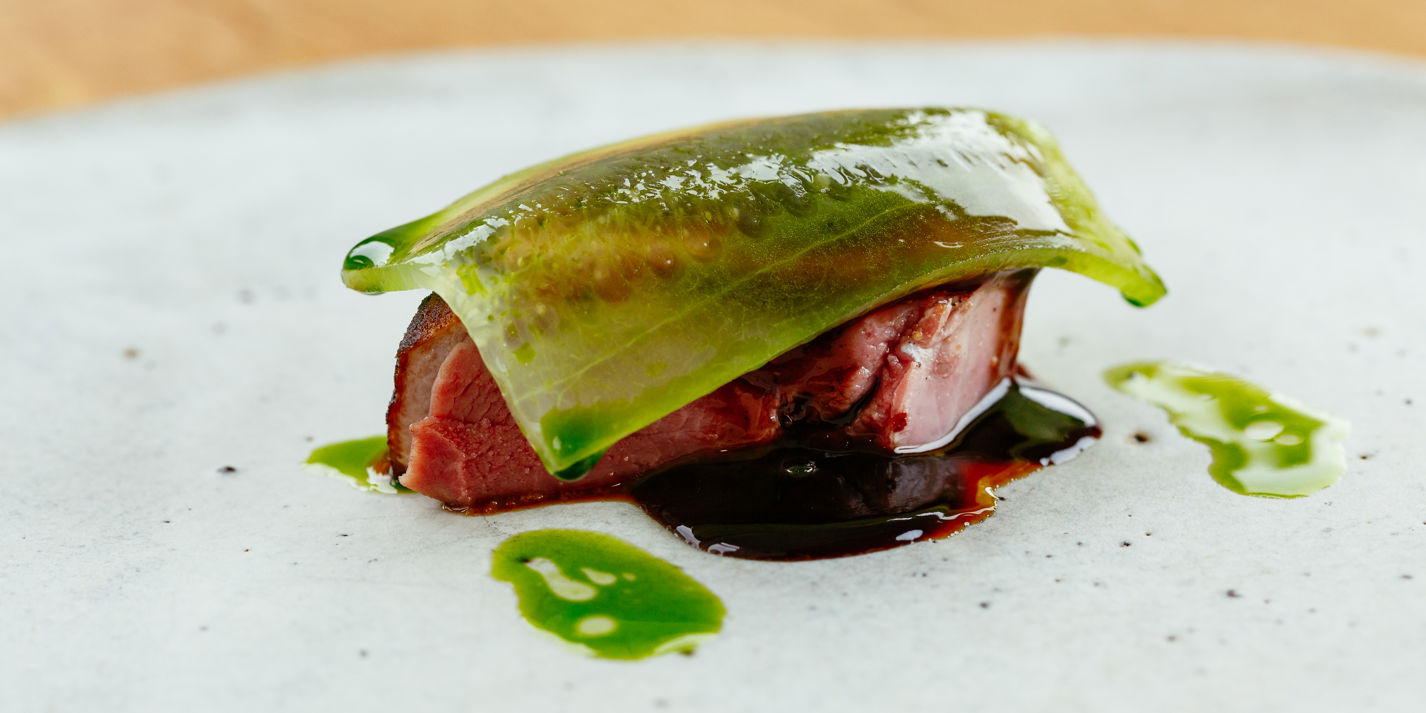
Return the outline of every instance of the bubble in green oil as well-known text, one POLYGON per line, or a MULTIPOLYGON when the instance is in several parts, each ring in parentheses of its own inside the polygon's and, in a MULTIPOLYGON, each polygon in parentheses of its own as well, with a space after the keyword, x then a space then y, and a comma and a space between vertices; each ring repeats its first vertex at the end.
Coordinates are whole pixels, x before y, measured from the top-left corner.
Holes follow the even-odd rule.
POLYGON ((345 478, 355 487, 362 490, 391 494, 411 492, 385 471, 384 463, 387 452, 387 439, 384 435, 367 438, 345 441, 322 446, 313 450, 306 464, 329 474, 345 478))
POLYGON ((677 568, 614 537, 592 532, 550 529, 523 533, 509 538, 493 552, 492 576, 515 586, 521 614, 533 625, 595 656, 614 659, 638 659, 665 653, 690 651, 719 631, 725 611, 718 597, 677 568))
POLYGON ((1182 434, 1209 447, 1213 457, 1209 473, 1222 485, 1240 494, 1276 497, 1296 497, 1308 495, 1336 483, 1346 466, 1344 442, 1349 430, 1348 423, 1233 376, 1175 362, 1142 362, 1119 366, 1105 372, 1106 381, 1114 388, 1164 409, 1182 434))

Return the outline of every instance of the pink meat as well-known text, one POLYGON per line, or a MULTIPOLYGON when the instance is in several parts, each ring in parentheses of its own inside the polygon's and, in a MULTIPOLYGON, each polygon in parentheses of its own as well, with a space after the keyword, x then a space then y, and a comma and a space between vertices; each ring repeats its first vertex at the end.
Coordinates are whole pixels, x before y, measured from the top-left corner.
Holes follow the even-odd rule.
POLYGON ((998 276, 967 290, 942 288, 913 295, 854 320, 695 401, 615 444, 588 475, 576 482, 561 482, 548 474, 516 425, 476 348, 444 303, 434 296, 423 304, 398 354, 397 387, 388 416, 391 457, 403 484, 456 508, 490 511, 601 492, 666 465, 715 452, 771 443, 791 421, 844 423, 846 433, 888 449, 910 451, 941 443, 982 398, 1013 372, 1029 272, 998 276))
POLYGON ((926 300, 919 316, 892 346, 882 363, 877 392, 862 408, 847 432, 870 438, 877 446, 897 452, 914 452, 940 445, 959 428, 961 419, 992 389, 1014 370, 1026 290, 995 289, 989 285, 968 294, 935 294, 926 300))
POLYGON ((613 445, 587 476, 573 483, 562 482, 549 475, 517 426, 474 344, 468 339, 455 348, 444 361, 432 391, 430 416, 412 425, 413 443, 408 470, 400 479, 404 485, 456 507, 477 507, 499 509, 597 490, 691 454, 768 442, 779 434, 775 394, 736 380, 613 445))

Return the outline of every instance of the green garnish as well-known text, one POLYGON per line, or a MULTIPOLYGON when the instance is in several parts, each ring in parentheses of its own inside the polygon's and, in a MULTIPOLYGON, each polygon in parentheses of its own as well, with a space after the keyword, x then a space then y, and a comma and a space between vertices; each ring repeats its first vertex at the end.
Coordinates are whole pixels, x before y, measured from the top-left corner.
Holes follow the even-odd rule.
POLYGON ((1210 473, 1219 484, 1241 494, 1282 497, 1306 496, 1336 483, 1346 466, 1343 442, 1349 430, 1346 422, 1232 376, 1174 362, 1145 362, 1124 365, 1107 371, 1105 380, 1117 389, 1163 408, 1183 435, 1207 445, 1213 456, 1210 473))
POLYGON ((633 140, 548 162, 502 179, 427 217, 359 242, 346 257, 342 279, 354 289, 370 292, 424 288, 437 292, 463 321, 523 431, 550 472, 577 479, 612 443, 846 320, 924 287, 1017 268, 1063 267, 1114 286, 1133 304, 1150 305, 1165 291, 1130 239, 1108 222, 1049 134, 1035 124, 980 110, 932 108, 834 112, 728 123, 633 140))
POLYGON ((376 467, 383 464, 387 453, 387 438, 383 436, 372 437, 328 444, 314 449, 305 463, 309 466, 346 479, 355 487, 362 490, 390 494, 410 492, 388 473, 376 467))
POLYGON ((591 654, 604 658, 633 659, 677 651, 690 651, 720 630, 725 610, 715 595, 677 568, 618 539, 598 533, 570 530, 539 530, 510 537, 493 552, 492 576, 515 586, 522 615, 533 625, 553 634, 591 654))

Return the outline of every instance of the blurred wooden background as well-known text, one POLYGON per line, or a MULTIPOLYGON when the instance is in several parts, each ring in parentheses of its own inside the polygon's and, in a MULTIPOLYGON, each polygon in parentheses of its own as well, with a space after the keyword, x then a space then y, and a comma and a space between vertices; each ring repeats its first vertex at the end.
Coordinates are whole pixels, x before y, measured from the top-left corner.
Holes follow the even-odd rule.
POLYGON ((437 47, 470 47, 673 38, 977 38, 1070 35, 1239 38, 1360 48, 1426 57, 1426 0, 1015 0, 999 3, 977 0, 718 0, 694 3, 675 0, 0 0, 0 118, 203 81, 374 53, 437 47))

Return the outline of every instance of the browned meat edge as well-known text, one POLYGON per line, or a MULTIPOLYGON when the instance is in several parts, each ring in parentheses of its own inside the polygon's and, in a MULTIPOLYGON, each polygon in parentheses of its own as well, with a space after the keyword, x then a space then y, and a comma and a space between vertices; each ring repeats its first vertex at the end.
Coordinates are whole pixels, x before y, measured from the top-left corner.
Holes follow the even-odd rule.
POLYGON ((429 411, 432 387, 441 365, 449 353, 466 335, 463 324, 438 295, 432 293, 421 302, 401 341, 396 357, 394 390, 387 412, 389 458, 393 473, 398 475, 405 472, 412 441, 409 425, 425 417, 429 411))

